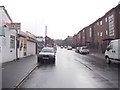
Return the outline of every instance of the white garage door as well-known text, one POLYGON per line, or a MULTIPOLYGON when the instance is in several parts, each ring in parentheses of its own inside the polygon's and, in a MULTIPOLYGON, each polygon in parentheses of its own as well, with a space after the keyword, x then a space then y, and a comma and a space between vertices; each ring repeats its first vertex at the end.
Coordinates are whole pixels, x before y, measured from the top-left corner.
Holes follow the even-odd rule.
POLYGON ((27 56, 31 55, 35 55, 36 50, 35 43, 30 41, 27 41, 27 56))

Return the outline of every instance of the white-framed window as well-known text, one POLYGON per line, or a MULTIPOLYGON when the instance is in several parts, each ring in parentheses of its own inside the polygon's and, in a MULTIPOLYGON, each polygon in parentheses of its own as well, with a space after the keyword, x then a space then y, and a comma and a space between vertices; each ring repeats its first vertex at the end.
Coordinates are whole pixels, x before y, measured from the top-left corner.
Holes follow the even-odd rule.
POLYGON ((108 17, 109 27, 109 36, 112 37, 114 36, 114 15, 113 14, 108 17))
POLYGON ((105 22, 107 22, 107 16, 105 19, 105 22))
POLYGON ((108 31, 106 29, 106 35, 108 35, 108 31))
POLYGON ((92 30, 93 29, 89 28, 89 36, 92 37, 92 30))
POLYGON ((15 50, 15 36, 11 35, 10 36, 10 48, 14 48, 15 50))
POLYGON ((101 31, 100 36, 103 36, 103 33, 101 31))
POLYGON ((102 25, 102 19, 100 22, 100 25, 102 25))

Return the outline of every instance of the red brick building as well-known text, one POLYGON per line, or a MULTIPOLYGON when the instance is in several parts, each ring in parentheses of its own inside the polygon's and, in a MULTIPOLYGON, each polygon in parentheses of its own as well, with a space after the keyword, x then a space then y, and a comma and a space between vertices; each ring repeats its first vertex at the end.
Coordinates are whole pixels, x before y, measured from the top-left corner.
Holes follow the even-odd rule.
POLYGON ((75 47, 73 48, 77 47, 77 35, 75 33, 72 39, 73 43, 72 47, 75 47))
POLYGON ((94 46, 94 50, 98 52, 103 53, 105 52, 107 46, 111 40, 120 38, 120 33, 119 35, 120 31, 120 14, 119 16, 120 12, 120 5, 117 6, 109 11, 102 17, 97 20, 92 24, 93 28, 93 32, 94 44, 93 42, 94 46))
POLYGON ((54 45, 54 40, 47 36, 45 38, 45 46, 49 46, 53 47, 54 45))
POLYGON ((88 26, 84 28, 77 33, 76 46, 78 46, 87 45, 90 49, 90 50, 95 52, 104 53, 106 49, 107 46, 111 40, 120 38, 120 5, 118 5, 114 8, 113 8, 110 10, 103 16, 88 26))
POLYGON ((93 26, 91 25, 87 26, 85 29, 86 33, 85 38, 85 45, 86 45, 90 48, 94 47, 93 46, 94 39, 93 36, 93 26))

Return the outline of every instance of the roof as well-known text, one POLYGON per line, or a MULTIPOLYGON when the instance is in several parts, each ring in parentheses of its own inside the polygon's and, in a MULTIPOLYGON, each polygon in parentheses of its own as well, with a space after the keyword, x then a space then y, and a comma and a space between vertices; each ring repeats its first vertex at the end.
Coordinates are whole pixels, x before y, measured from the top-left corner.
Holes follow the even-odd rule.
POLYGON ((10 20, 12 22, 13 22, 7 11, 4 6, 0 6, 0 8, 2 8, 10 20))

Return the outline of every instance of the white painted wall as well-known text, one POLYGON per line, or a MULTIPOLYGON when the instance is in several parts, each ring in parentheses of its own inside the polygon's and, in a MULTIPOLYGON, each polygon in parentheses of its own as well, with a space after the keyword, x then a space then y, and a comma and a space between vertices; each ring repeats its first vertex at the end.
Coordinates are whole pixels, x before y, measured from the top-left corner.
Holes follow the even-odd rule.
POLYGON ((0 27, 1 27, 0 31, 2 32, 2 29, 4 31, 5 35, 6 36, 0 36, 0 44, 1 50, 0 55, 0 59, 2 63, 10 61, 14 59, 16 59, 16 32, 15 30, 9 30, 8 27, 5 27, 3 28, 4 25, 6 25, 6 23, 11 23, 11 20, 10 19, 4 10, 4 7, 1 7, 0 10, 1 15, 0 16, 0 27), (10 35, 11 35, 15 36, 15 48, 10 48, 10 35), (10 52, 11 51, 13 52, 10 52))
POLYGON ((2 63, 14 60, 15 59, 16 59, 16 31, 15 30, 11 30, 5 29, 5 37, 2 38, 2 63), (15 48, 10 48, 10 35, 11 35, 15 36, 15 48), (12 52, 11 53, 11 51, 12 51, 12 52))
POLYGON ((0 65, 2 62, 2 36, 0 36, 0 65))
POLYGON ((28 41, 27 42, 27 56, 34 55, 36 54, 36 44, 34 42, 28 41))

